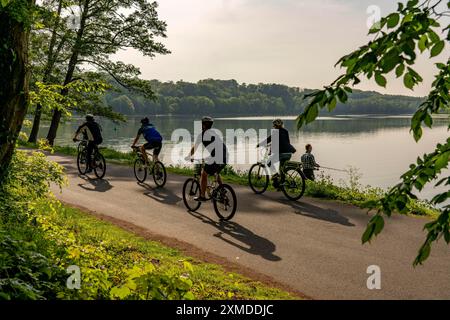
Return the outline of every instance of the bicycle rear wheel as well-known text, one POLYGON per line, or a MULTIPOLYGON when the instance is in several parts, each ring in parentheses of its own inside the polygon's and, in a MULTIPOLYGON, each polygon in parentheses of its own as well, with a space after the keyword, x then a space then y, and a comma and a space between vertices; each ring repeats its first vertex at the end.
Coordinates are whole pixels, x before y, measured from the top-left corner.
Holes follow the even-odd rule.
POLYGON ((162 187, 165 185, 167 177, 166 171, 165 167, 162 162, 158 161, 154 163, 152 175, 155 183, 158 187, 162 187))
POLYGON ((290 200, 296 200, 300 199, 303 195, 305 191, 306 184, 304 175, 300 169, 296 168, 288 168, 285 173, 284 183, 282 185, 282 191, 286 197, 290 200))
POLYGON ((140 158, 139 158, 135 160, 134 165, 134 174, 138 182, 142 183, 146 180, 147 174, 147 169, 146 169, 144 161, 140 158))
POLYGON ((261 194, 265 192, 268 187, 269 183, 269 178, 267 169, 264 165, 257 163, 259 164, 254 164, 250 169, 249 171, 248 178, 249 185, 253 191, 257 194, 261 194))
POLYGON ((216 213, 220 220, 224 220, 226 221, 231 220, 234 216, 236 212, 237 206, 237 200, 236 195, 232 187, 226 184, 223 184, 216 188, 212 201, 213 200, 214 209, 216 213))
POLYGON ((77 157, 77 166, 78 170, 81 175, 85 175, 89 167, 89 164, 87 160, 87 153, 86 149, 81 149, 78 154, 77 157))
POLYGON ((190 178, 185 181, 185 182, 183 186, 183 201, 188 210, 193 212, 199 209, 201 205, 201 202, 194 200, 194 198, 200 196, 200 185, 199 183, 196 179, 190 178))
POLYGON ((101 153, 97 152, 96 152, 94 160, 95 165, 94 170, 94 172, 97 178, 101 179, 105 176, 106 170, 106 162, 104 157, 101 153))

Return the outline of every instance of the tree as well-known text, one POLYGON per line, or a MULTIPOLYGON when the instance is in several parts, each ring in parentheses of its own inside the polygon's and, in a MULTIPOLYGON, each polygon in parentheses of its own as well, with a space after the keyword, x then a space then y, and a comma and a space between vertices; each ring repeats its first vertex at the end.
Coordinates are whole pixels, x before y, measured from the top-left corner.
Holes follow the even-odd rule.
POLYGON ((1 183, 10 163, 18 135, 21 129, 22 123, 26 114, 28 103, 28 92, 29 74, 27 70, 28 58, 28 43, 31 11, 34 4, 32 0, 0 0, 0 7, 0 90, 0 183, 1 183))
MULTIPOLYGON (((67 20, 62 18, 62 10, 69 5, 65 1, 61 0, 51 1, 44 1, 41 6, 40 14, 37 25, 32 32, 33 41, 31 46, 36 55, 42 55, 42 63, 37 62, 38 66, 32 66, 35 74, 33 80, 39 81, 43 84, 50 84, 52 74, 60 56, 63 52, 64 46, 68 39, 69 31, 64 27, 67 20)), ((38 103, 35 110, 33 123, 28 142, 36 142, 43 110, 42 104, 38 103)), ((35 58, 34 60, 40 60, 35 58)))
MULTIPOLYGON (((446 32, 446 39, 441 38, 439 31, 440 26, 439 19, 449 15, 450 1, 434 0, 419 1, 411 0, 404 4, 399 2, 397 11, 383 18, 370 29, 369 34, 375 34, 374 40, 340 59, 337 64, 346 69, 346 73, 337 78, 332 84, 305 96, 309 101, 303 113, 297 118, 298 128, 315 120, 321 108, 327 107, 329 111, 335 109, 337 101, 345 103, 352 90, 349 86, 358 84, 361 77, 373 78, 378 85, 384 87, 388 84, 385 75, 395 71, 396 77, 403 77, 404 86, 411 90, 424 79, 412 67, 416 61, 417 53, 429 52, 431 57, 437 57, 442 53, 446 42, 450 41, 450 24, 442 28, 442 33, 446 32)), ((416 163, 410 165, 410 169, 401 176, 402 182, 391 188, 381 200, 366 202, 365 207, 375 210, 376 214, 371 219, 362 237, 362 242, 366 243, 381 232, 384 226, 384 215, 389 217, 395 212, 407 214, 407 204, 413 199, 417 199, 416 193, 421 191, 425 185, 437 180, 443 169, 448 167, 450 156, 450 137, 436 146, 435 151, 418 158, 416 163)), ((433 115, 448 111, 450 82, 450 61, 448 57, 445 62, 436 64, 437 72, 429 95, 414 113, 411 123, 411 131, 415 140, 419 141, 423 133, 422 126, 433 127, 433 115)), ((430 253, 432 243, 442 237, 450 245, 450 205, 445 203, 450 197, 450 190, 435 196, 430 202, 435 205, 441 205, 440 214, 435 220, 426 224, 427 236, 414 261, 414 267, 426 260, 430 253)), ((435 184, 450 185, 450 177, 445 177, 435 184)))
MULTIPOLYGON (((76 34, 73 40, 71 54, 65 75, 63 86, 67 86, 74 78, 74 74, 81 65, 89 65, 101 71, 107 72, 120 84, 132 90, 140 91, 152 98, 152 92, 148 83, 137 78, 140 73, 139 69, 131 65, 127 65, 122 62, 112 62, 109 57, 122 49, 133 48, 152 58, 156 54, 166 54, 170 52, 162 44, 156 41, 154 37, 165 37, 166 24, 158 19, 156 8, 158 3, 145 0, 129 0, 125 1, 113 0, 76 0, 79 11, 79 24, 76 30, 76 34)), ((48 143, 53 144, 62 114, 61 110, 54 109, 51 123, 47 137, 48 143)), ((62 95, 68 95, 68 90, 63 88, 62 95)))

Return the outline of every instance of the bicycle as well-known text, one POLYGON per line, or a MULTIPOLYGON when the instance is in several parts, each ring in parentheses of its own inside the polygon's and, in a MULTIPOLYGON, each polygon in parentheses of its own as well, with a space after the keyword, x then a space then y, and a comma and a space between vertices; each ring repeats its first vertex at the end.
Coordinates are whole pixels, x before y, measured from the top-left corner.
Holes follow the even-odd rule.
MULTIPOLYGON (((280 178, 279 185, 275 186, 278 191, 281 190, 286 197, 290 200, 298 200, 303 196, 306 186, 306 178, 302 170, 302 166, 300 162, 292 161, 286 161, 283 166, 280 167, 280 178)), ((248 174, 248 181, 251 188, 256 194, 261 194, 265 192, 269 185, 269 153, 270 151, 268 145, 267 147, 262 161, 258 162, 251 167, 248 174)))
MULTIPOLYGON (((208 183, 205 195, 207 199, 212 201, 216 215, 218 216, 220 220, 227 221, 232 219, 236 213, 237 205, 237 200, 236 195, 232 187, 227 184, 218 184, 218 178, 219 174, 217 172, 212 178, 208 175, 208 183)), ((202 203, 193 198, 200 196, 200 178, 202 169, 204 166, 204 159, 201 164, 195 164, 194 177, 186 180, 183 186, 183 202, 190 212, 196 212, 200 207, 202 203)))
POLYGON ((162 187, 166 184, 167 176, 166 170, 164 164, 160 161, 154 161, 154 156, 147 152, 147 159, 151 159, 147 163, 143 154, 140 147, 135 146, 132 147, 134 151, 137 155, 137 158, 134 163, 134 175, 138 182, 142 183, 146 180, 148 172, 152 175, 155 183, 158 187, 162 187))
MULTIPOLYGON (((82 139, 84 140, 77 140, 80 141, 77 148, 78 151, 77 156, 77 166, 78 170, 81 175, 85 175, 88 170, 90 165, 91 159, 87 159, 87 152, 88 140, 82 139)), ((106 162, 104 156, 100 152, 98 146, 95 145, 93 155, 94 163, 93 170, 97 178, 101 179, 105 176, 106 170, 106 162)))

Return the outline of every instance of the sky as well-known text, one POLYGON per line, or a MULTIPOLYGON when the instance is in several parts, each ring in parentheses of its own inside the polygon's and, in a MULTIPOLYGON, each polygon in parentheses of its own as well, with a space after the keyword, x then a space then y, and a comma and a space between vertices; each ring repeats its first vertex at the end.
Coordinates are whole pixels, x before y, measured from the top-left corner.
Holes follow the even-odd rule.
MULTIPOLYGON (((153 58, 145 57, 133 50, 122 51, 117 56, 119 60, 137 65, 141 70, 143 79, 157 79, 161 81, 184 81, 195 82, 205 78, 222 79, 234 79, 241 83, 276 83, 303 88, 320 88, 332 82, 343 70, 333 67, 339 58, 371 40, 368 34, 368 27, 378 13, 384 16, 396 9, 396 1, 387 0, 199 0, 159 0, 158 16, 167 23, 167 38, 161 40, 172 53, 168 55, 160 55, 153 58)), ((387 89, 380 88, 372 81, 363 81, 357 88, 364 90, 373 90, 383 93, 425 96, 429 90, 435 71, 433 63, 448 57, 449 50, 448 46, 439 60, 429 60, 429 53, 419 59, 415 69, 424 77, 424 84, 412 91, 403 87, 402 81, 389 76, 387 89)))

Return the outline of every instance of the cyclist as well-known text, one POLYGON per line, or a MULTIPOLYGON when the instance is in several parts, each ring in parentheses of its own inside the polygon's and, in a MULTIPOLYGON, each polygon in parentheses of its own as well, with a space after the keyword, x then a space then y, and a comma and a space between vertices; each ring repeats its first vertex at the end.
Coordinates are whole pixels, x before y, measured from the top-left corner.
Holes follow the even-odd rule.
POLYGON ((103 141, 102 135, 101 133, 102 129, 100 125, 96 122, 92 114, 87 114, 85 118, 86 122, 79 126, 74 135, 73 140, 74 142, 78 141, 78 135, 81 133, 84 139, 88 141, 87 147, 87 151, 88 167, 87 173, 91 172, 95 166, 95 162, 92 156, 93 150, 99 146, 103 141))
POLYGON ((150 123, 149 119, 146 117, 141 120, 141 127, 138 131, 137 135, 131 147, 134 148, 139 139, 142 134, 147 142, 143 145, 140 148, 146 162, 145 166, 149 163, 147 154, 145 150, 149 150, 153 149, 154 162, 159 161, 158 157, 161 151, 162 147, 162 137, 160 133, 156 129, 153 124, 150 123))
MULTIPOLYGON (((272 143, 272 148, 273 146, 272 136, 275 133, 279 140, 274 143, 278 143, 278 150, 271 150, 272 153, 269 159, 270 163, 269 167, 273 172, 272 168, 279 163, 281 168, 289 159, 290 161, 292 154, 296 152, 296 149, 291 145, 288 130, 284 128, 283 120, 279 119, 275 119, 272 123, 273 126, 273 130, 276 130, 276 132, 272 131, 272 135, 269 136, 266 140, 258 144, 257 143, 257 147, 264 146, 272 143)), ((278 188, 278 172, 272 175, 272 179, 274 182, 274 186, 278 188)), ((280 180, 283 181, 283 175, 280 180)))
POLYGON ((196 139, 187 158, 193 159, 192 158, 201 143, 209 153, 209 157, 206 158, 204 167, 201 173, 200 188, 200 196, 193 199, 202 202, 207 200, 205 196, 207 185, 207 181, 208 175, 213 175, 218 174, 217 180, 220 186, 222 184, 222 180, 220 176, 220 173, 227 163, 228 157, 228 152, 226 146, 221 137, 212 127, 214 122, 213 118, 206 116, 202 118, 202 132, 196 139))

